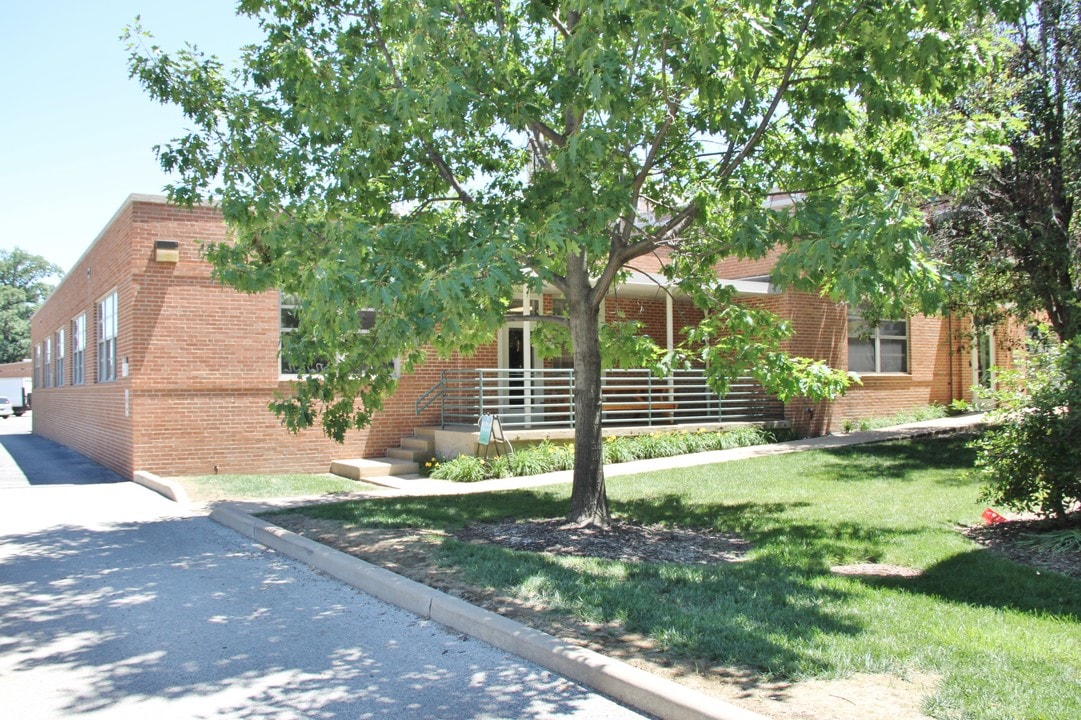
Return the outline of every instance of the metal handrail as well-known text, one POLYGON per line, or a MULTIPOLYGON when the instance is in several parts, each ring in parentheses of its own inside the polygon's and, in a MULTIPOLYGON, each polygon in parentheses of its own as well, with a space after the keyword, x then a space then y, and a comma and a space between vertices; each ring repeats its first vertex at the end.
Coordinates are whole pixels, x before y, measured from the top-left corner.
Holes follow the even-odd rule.
POLYGON ((415 404, 415 414, 420 415, 426 410, 438 399, 442 399, 444 385, 442 377, 439 382, 416 399, 415 404))
MULTIPOLYGON (((751 378, 739 378, 730 384, 728 392, 722 397, 712 392, 701 369, 677 371, 666 377, 657 377, 643 370, 609 370, 602 377, 602 422, 606 425, 656 426, 727 421, 762 421, 784 419, 784 406, 751 378)), ((574 372, 570 369, 534 369, 529 371, 504 369, 447 369, 442 371, 438 383, 418 398, 416 405, 418 415, 439 400, 441 404, 440 425, 474 425, 482 414, 498 414, 504 428, 574 428, 574 372)))

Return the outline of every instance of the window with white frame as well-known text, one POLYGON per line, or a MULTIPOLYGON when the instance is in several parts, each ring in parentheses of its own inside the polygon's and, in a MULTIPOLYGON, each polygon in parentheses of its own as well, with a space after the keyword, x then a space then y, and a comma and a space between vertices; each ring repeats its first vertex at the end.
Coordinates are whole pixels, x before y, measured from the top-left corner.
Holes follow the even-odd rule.
POLYGON ((71 381, 73 385, 79 385, 84 383, 85 375, 86 317, 85 313, 73 318, 71 326, 71 381))
MULTIPOLYGON (((280 370, 282 375, 315 374, 320 373, 326 365, 326 360, 317 360, 306 368, 299 368, 292 364, 286 357, 285 347, 288 342, 289 334, 295 332, 299 326, 299 318, 300 300, 295 296, 280 292, 279 296, 280 316, 280 342, 279 346, 280 370)), ((366 334, 374 328, 377 314, 371 309, 358 311, 358 318, 360 322, 360 332, 366 334)), ((392 364, 396 377, 400 372, 400 362, 397 358, 392 364)))
POLYGON ((98 303, 98 367, 97 382, 107 382, 116 380, 117 364, 118 298, 116 290, 98 303))
POLYGON ((280 373, 284 375, 294 375, 304 372, 317 372, 322 368, 318 367, 304 369, 296 367, 286 357, 286 346, 289 341, 289 335, 297 330, 299 326, 299 312, 300 304, 299 299, 294 296, 279 292, 279 314, 280 320, 279 347, 280 373))
POLYGON ((848 371, 860 373, 909 373, 907 320, 883 320, 874 325, 867 323, 858 311, 852 310, 848 316, 848 371))
POLYGON ((52 381, 52 338, 46 338, 44 342, 44 358, 42 378, 42 386, 46 388, 51 387, 52 381))
POLYGON ((40 344, 35 346, 34 361, 33 385, 35 389, 43 386, 41 377, 42 369, 42 348, 40 344))
POLYGON ((55 380, 54 385, 61 388, 64 384, 65 360, 65 330, 62 328, 57 330, 55 337, 55 350, 56 354, 55 365, 55 380))

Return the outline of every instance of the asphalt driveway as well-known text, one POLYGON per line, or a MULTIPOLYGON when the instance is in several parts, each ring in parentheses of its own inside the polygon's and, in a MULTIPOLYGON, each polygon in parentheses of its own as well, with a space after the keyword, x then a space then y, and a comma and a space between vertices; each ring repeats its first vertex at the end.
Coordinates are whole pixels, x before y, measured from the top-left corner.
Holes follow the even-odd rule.
POLYGON ((32 485, 93 484, 122 482, 126 479, 75 451, 40 436, 31 434, 32 413, 24 416, 0 419, 0 489, 14 487, 24 487, 32 485))
MULTIPOLYGON (((72 483, 0 487, 0 696, 5 716, 21 718, 259 718, 564 718, 621 719, 641 716, 537 666, 374 599, 256 544, 129 481, 84 484, 77 465, 54 469, 72 483)), ((4 448, 21 462, 42 463, 28 443, 15 449, 5 441, 4 448)))

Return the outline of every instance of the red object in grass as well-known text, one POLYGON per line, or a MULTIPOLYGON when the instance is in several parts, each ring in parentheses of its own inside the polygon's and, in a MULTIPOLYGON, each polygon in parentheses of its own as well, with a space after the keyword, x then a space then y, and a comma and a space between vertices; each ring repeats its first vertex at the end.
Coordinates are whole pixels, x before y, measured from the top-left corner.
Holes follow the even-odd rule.
POLYGON ((982 513, 982 517, 987 524, 994 524, 1006 522, 1008 520, 990 508, 988 508, 982 513))

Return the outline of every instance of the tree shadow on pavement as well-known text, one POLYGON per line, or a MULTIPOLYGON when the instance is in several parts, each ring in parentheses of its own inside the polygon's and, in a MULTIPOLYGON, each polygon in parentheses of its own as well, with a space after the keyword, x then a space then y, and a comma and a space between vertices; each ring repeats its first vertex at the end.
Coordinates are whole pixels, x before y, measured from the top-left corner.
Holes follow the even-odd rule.
POLYGON ((376 718, 471 717, 633 717, 629 711, 596 707, 602 700, 559 677, 488 646, 376 600, 243 539, 203 517, 100 525, 95 528, 64 526, 0 539, 0 694, 12 716, 64 716, 76 714, 113 717, 369 717, 376 718))

